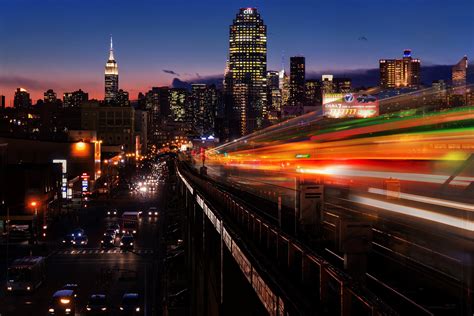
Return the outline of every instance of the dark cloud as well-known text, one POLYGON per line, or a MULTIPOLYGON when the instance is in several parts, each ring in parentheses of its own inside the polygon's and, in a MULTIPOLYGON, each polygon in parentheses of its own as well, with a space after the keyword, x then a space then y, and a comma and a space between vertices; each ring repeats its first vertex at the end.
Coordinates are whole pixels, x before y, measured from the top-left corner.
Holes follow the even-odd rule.
POLYGON ((49 85, 49 83, 42 81, 32 79, 23 77, 15 76, 0 76, 0 86, 11 88, 23 87, 27 89, 48 89, 49 85))
POLYGON ((176 71, 171 70, 167 70, 163 69, 162 71, 165 73, 177 76, 180 76, 180 74, 175 72, 176 71))
POLYGON ((363 36, 361 36, 357 39, 360 41, 368 41, 367 37, 363 36))
POLYGON ((196 74, 196 78, 192 78, 188 80, 184 81, 179 79, 180 78, 174 78, 171 84, 171 87, 176 88, 180 88, 191 89, 191 84, 196 83, 200 83, 210 85, 214 84, 218 88, 222 87, 223 79, 223 74, 219 74, 206 76, 202 76, 197 73, 196 74))

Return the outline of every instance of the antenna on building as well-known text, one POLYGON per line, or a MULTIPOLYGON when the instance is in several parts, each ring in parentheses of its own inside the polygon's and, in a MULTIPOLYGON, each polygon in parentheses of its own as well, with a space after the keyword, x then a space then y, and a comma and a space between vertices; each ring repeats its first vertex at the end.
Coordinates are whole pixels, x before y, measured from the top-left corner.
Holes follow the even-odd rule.
POLYGON ((281 59, 281 68, 284 72, 285 66, 285 52, 283 49, 281 59))

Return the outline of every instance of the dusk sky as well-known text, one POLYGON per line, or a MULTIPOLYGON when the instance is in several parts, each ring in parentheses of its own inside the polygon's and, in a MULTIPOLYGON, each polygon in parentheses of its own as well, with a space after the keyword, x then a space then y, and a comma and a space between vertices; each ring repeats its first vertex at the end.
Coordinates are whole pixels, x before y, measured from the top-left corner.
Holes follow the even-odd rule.
POLYGON ((176 0, 172 1, 152 0, 117 1, 87 0, 0 0, 0 94, 6 95, 9 105, 16 87, 24 87, 30 91, 34 100, 41 98, 46 89, 53 88, 61 98, 63 92, 81 88, 89 93, 90 97, 103 98, 103 75, 105 62, 108 56, 109 36, 113 34, 116 59, 119 65, 120 87, 130 92, 131 99, 135 99, 139 91, 145 92, 152 86, 169 85, 174 77, 191 82, 197 78, 221 74, 224 70, 228 46, 229 26, 240 7, 257 7, 268 27, 268 69, 280 69, 282 54, 286 57, 287 71, 289 55, 305 55, 308 71, 378 68, 378 59, 400 57, 404 48, 412 48, 414 57, 421 58, 423 64, 454 64, 464 55, 474 56, 474 0, 324 0, 285 0, 249 1, 231 0, 176 0), (180 76, 166 73, 162 70, 171 70, 180 76))

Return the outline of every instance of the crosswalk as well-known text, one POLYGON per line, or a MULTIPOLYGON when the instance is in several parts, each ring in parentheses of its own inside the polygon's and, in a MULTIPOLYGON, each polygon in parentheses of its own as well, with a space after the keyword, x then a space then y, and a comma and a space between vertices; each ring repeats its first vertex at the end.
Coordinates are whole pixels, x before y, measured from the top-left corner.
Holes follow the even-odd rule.
POLYGON ((152 249, 140 249, 128 250, 128 251, 117 248, 108 249, 94 248, 88 248, 86 249, 63 249, 55 251, 53 255, 90 255, 111 254, 134 253, 140 255, 152 255, 155 251, 152 249))

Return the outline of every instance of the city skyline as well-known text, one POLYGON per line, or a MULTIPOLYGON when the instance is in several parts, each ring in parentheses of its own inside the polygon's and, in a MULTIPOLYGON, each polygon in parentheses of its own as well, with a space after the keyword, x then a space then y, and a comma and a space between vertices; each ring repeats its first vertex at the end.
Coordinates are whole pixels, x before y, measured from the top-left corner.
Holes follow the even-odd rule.
MULTIPOLYGON (((377 14, 373 14, 372 2, 349 1, 341 5, 332 25, 327 13, 311 18, 302 10, 303 6, 313 6, 321 12, 334 12, 336 6, 331 4, 308 4, 301 0, 289 7, 279 0, 271 6, 262 1, 239 2, 223 4, 212 1, 205 1, 185 7, 179 15, 149 19, 148 10, 159 8, 174 11, 180 6, 170 4, 156 5, 144 0, 129 12, 126 4, 119 1, 112 11, 119 20, 106 22, 100 17, 108 9, 105 5, 89 3, 87 7, 91 12, 83 21, 89 22, 79 27, 64 24, 63 17, 56 15, 62 7, 61 2, 50 0, 40 5, 28 0, 23 0, 16 3, 4 4, 5 8, 15 11, 22 4, 28 4, 38 9, 24 13, 28 23, 21 27, 9 28, 16 14, 7 15, 0 23, 0 35, 3 40, 0 44, 0 94, 5 95, 7 106, 12 104, 14 90, 19 87, 26 88, 31 94, 33 100, 39 99, 47 89, 53 88, 61 97, 64 91, 74 91, 80 88, 89 93, 91 98, 103 99, 102 67, 110 33, 114 34, 116 55, 121 64, 121 88, 130 92, 131 99, 135 99, 138 92, 143 92, 154 86, 171 85, 174 78, 189 82, 198 81, 205 77, 223 75, 227 53, 227 31, 236 11, 241 7, 251 6, 257 8, 268 25, 268 70, 280 70, 282 55, 285 55, 285 68, 289 71, 289 57, 299 55, 306 56, 307 73, 328 70, 376 69, 379 58, 396 58, 403 49, 409 48, 422 60, 423 65, 438 64, 443 65, 454 64, 463 55, 474 55, 473 43, 460 37, 449 37, 450 32, 472 29, 474 10, 465 10, 473 3, 458 0, 446 5, 442 1, 430 2, 430 7, 423 1, 410 2, 411 7, 425 8, 429 13, 417 17, 416 21, 406 20, 415 13, 402 12, 391 16, 405 19, 407 22, 393 30, 387 28, 390 24, 377 14), (197 7, 205 11, 214 8, 221 13, 206 19, 206 23, 197 23, 191 18, 197 7), (430 40, 420 41, 423 31, 415 28, 421 20, 427 29, 436 27, 440 30, 430 35, 430 40), (121 13, 128 12, 127 16, 133 17, 134 25, 128 29, 119 23, 121 13), (359 18, 361 13, 370 15, 375 23, 382 26, 380 31, 359 18), (353 31, 339 32, 350 24, 346 19, 357 18, 357 26, 353 31), (40 18, 46 18, 45 22, 33 29, 30 25, 40 18), (174 17, 183 16, 178 24, 167 23, 174 17), (52 37, 46 46, 42 39, 52 37), (448 44, 436 47, 440 40, 448 44), (194 31, 199 34, 198 38, 193 38, 194 31), (295 25, 300 17, 303 23, 295 25), (285 11, 285 19, 280 18, 285 11), (92 32, 92 25, 97 29, 92 32)), ((86 8, 75 1, 69 1, 68 5, 72 6, 71 17, 77 19, 86 8)), ((409 2, 401 0, 400 5, 409 2)))

